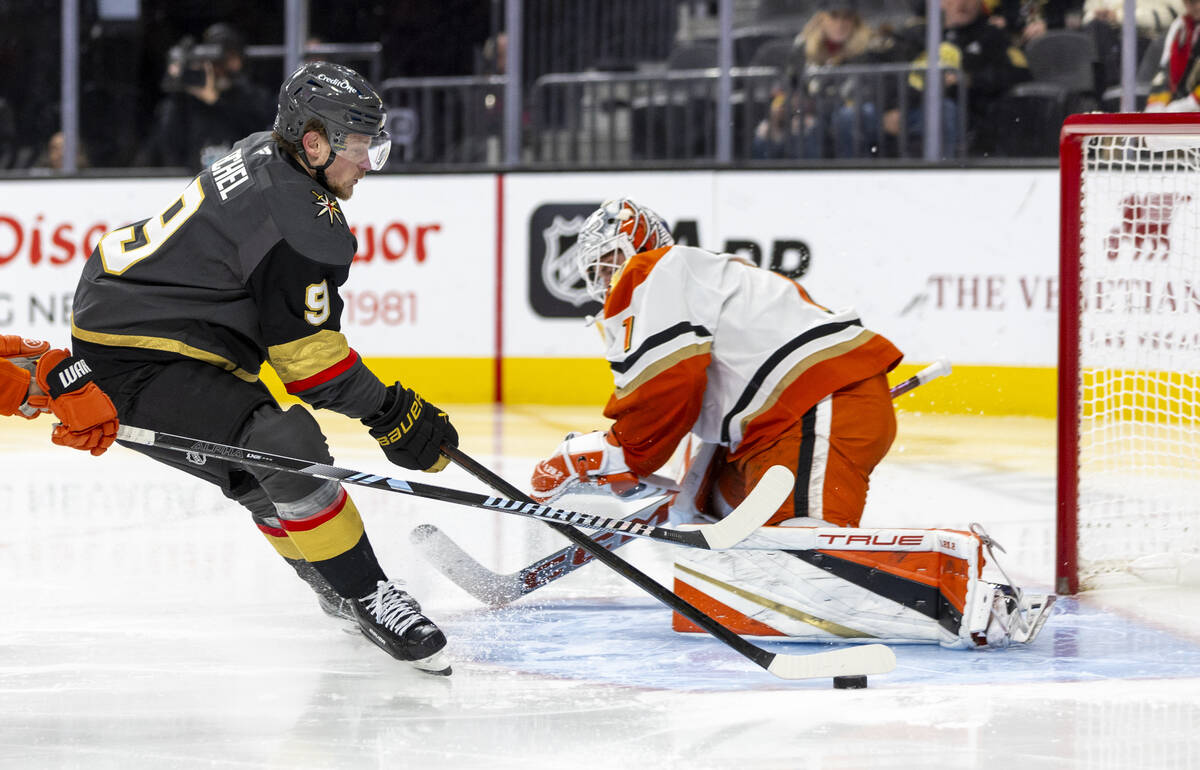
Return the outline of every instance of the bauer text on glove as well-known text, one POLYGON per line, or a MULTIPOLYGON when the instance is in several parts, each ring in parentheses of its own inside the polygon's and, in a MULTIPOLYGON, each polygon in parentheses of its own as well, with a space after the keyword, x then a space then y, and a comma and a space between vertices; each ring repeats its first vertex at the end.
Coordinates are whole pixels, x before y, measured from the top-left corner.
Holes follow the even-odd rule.
POLYGON ((377 414, 361 421, 370 429, 369 433, 378 442, 389 461, 406 469, 434 472, 442 470, 450 460, 440 452, 441 445, 458 446, 458 435, 445 412, 423 399, 412 390, 397 383, 388 387, 383 405, 377 414))

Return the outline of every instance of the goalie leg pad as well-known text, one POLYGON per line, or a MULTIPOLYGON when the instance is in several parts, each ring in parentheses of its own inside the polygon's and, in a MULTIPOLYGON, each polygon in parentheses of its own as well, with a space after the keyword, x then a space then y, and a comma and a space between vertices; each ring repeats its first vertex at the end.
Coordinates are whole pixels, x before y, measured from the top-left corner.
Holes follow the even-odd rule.
MULTIPOLYGON (((981 580, 981 543, 974 534, 949 530, 906 530, 783 528, 767 528, 769 538, 779 545, 795 547, 782 550, 689 551, 678 555, 675 567, 676 593, 708 612, 736 633, 765 637, 785 637, 808 641, 879 641, 889 643, 936 643, 949 648, 972 648, 1032 641, 1045 619, 1045 611, 1053 600, 1026 594, 1026 601, 1042 608, 1031 622, 1027 613, 1004 613, 998 621, 993 609, 998 591, 1019 592, 981 580)), ((673 624, 678 631, 698 630, 678 615, 673 624)))

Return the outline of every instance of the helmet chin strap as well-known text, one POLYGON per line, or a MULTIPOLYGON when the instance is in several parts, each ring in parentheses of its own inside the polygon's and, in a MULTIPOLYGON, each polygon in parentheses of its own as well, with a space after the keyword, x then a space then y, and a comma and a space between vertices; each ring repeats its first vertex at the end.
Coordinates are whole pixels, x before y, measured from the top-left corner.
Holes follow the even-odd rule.
POLYGON ((337 156, 331 146, 329 156, 326 162, 319 166, 314 166, 309 162, 306 149, 300 155, 300 159, 303 164, 314 172, 314 177, 319 184, 326 189, 332 191, 325 174, 325 170, 333 163, 337 156))

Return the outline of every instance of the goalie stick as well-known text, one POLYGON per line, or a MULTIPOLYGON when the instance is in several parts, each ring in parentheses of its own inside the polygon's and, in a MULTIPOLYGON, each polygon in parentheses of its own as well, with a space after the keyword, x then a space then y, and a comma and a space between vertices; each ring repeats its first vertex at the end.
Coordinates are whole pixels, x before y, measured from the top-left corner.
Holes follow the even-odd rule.
MULTIPOLYGON (((757 646, 727 629, 714 619, 658 583, 615 554, 599 545, 575 528, 559 522, 548 522, 550 526, 576 545, 674 611, 685 617, 732 649, 774 675, 784 679, 818 678, 886 673, 895 668, 895 655, 891 649, 881 644, 870 644, 805 655, 775 653, 757 646)), ((442 446, 442 450, 450 459, 476 477, 510 499, 532 501, 529 497, 455 447, 442 446)), ((779 465, 768 470, 766 477, 779 465)), ((751 494, 756 494, 762 483, 751 494)))
MULTIPOLYGON (((569 545, 510 574, 500 574, 485 567, 433 524, 423 524, 414 529, 409 539, 437 569, 453 582, 480 601, 495 607, 500 607, 567 575, 593 560, 588 553, 576 545, 569 545)), ((914 375, 891 388, 890 395, 894 399, 936 378, 950 374, 953 368, 946 359, 939 359, 914 375)), ((654 521, 646 519, 647 512, 657 508, 662 500, 628 515, 626 519, 651 524, 665 523, 667 514, 650 513, 654 521)), ((605 533, 593 539, 598 544, 609 550, 619 548, 633 538, 609 536, 605 533)), ((678 484, 657 477, 649 482, 668 491, 678 491, 678 484)))
POLYGON ((911 377, 903 381, 890 389, 890 396, 894 399, 909 392, 919 386, 939 377, 949 375, 953 369, 947 359, 943 358, 934 362, 911 377))
MULTIPOLYGON (((483 566, 442 531, 432 524, 421 524, 410 533, 410 540, 435 567, 454 583, 483 603, 496 607, 501 607, 573 571, 594 558, 578 545, 569 545, 510 574, 499 574, 483 566)), ((653 525, 666 523, 665 499, 660 497, 649 505, 627 516, 624 520, 653 525)), ((609 532, 602 532, 591 539, 598 545, 611 551, 630 541, 630 537, 609 532)))

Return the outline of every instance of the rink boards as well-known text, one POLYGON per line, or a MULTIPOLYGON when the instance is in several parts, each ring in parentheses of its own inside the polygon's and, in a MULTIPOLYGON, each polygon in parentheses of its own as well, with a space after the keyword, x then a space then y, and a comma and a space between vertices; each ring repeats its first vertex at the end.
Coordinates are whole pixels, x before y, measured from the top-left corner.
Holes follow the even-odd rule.
MULTIPOLYGON (((446 402, 491 401, 501 394, 508 403, 602 403, 612 385, 597 335, 582 319, 597 310, 574 281, 572 243, 584 216, 607 196, 632 195, 660 211, 679 239, 710 249, 736 252, 764 264, 802 272, 801 280, 817 301, 831 307, 855 306, 866 325, 890 337, 907 355, 901 376, 940 356, 955 362, 954 384, 936 383, 905 398, 902 408, 997 414, 1052 415, 1057 319, 1057 176, 1053 170, 740 171, 395 175, 373 177, 343 206, 359 241, 356 265, 344 290, 343 326, 355 347, 385 378, 400 377, 446 402)), ((65 342, 71 294, 83 261, 103 232, 160 211, 179 193, 183 179, 69 179, 0 181, 0 333, 18 332, 65 342)))

